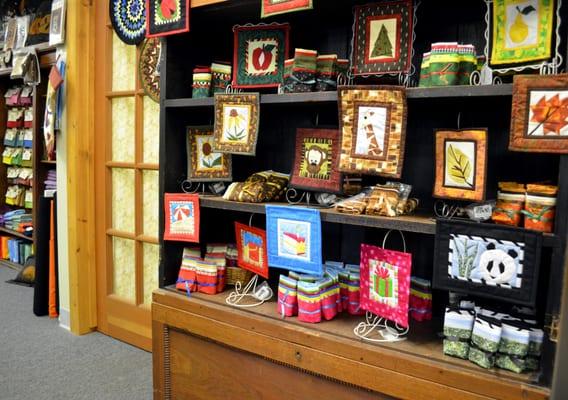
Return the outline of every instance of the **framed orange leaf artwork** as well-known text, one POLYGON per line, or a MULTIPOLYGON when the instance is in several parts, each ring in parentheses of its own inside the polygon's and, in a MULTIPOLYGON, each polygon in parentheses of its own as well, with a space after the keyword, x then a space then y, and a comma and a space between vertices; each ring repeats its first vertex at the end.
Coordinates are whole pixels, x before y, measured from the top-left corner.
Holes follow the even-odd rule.
POLYGON ((568 74, 546 76, 534 75, 518 75, 514 77, 512 113, 509 149, 515 151, 568 154, 568 74))

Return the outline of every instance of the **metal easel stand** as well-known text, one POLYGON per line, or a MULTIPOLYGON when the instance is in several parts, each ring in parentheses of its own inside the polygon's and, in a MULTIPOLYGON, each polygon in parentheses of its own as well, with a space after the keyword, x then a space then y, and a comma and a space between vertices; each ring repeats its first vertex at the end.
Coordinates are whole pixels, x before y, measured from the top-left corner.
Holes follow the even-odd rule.
POLYGON ((255 275, 242 289, 242 284, 240 281, 236 282, 234 291, 230 293, 226 299, 226 303, 234 307, 245 308, 255 307, 260 305, 269 300, 273 297, 273 292, 266 282, 261 283, 257 288, 259 275, 255 275))
POLYGON ((182 191, 185 193, 194 194, 199 192, 204 193, 206 192, 206 184, 202 182, 192 182, 188 180, 184 180, 181 184, 182 191))
POLYGON ((382 317, 380 317, 370 312, 366 312, 366 320, 358 324, 353 331, 356 336, 363 340, 376 343, 387 342, 398 342, 406 340, 410 328, 402 328, 396 323, 394 323, 382 317))
POLYGON ((556 0, 556 43, 553 56, 550 61, 543 61, 538 63, 506 68, 494 69, 489 66, 490 55, 489 54, 489 48, 491 24, 491 13, 493 0, 484 0, 486 5, 486 12, 485 19, 486 27, 484 35, 485 41, 484 53, 485 59, 485 64, 480 71, 474 71, 470 77, 470 85, 479 85, 502 84, 501 75, 513 72, 521 72, 525 70, 538 70, 540 75, 552 75, 558 73, 563 60, 560 50, 561 36, 560 37, 561 16, 560 12, 562 5, 562 0, 556 0))
POLYGON ((307 205, 311 205, 310 204, 312 193, 310 192, 300 192, 294 188, 288 188, 285 196, 288 203, 288 204, 293 205, 297 205, 304 202, 304 200, 307 205))

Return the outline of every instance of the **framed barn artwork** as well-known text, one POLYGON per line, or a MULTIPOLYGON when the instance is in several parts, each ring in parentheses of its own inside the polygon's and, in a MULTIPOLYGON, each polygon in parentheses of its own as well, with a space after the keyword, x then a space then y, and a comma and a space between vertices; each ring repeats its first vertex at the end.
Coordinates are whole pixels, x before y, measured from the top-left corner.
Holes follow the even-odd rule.
POLYGON ((238 266, 268 279, 269 273, 266 239, 266 231, 236 222, 235 223, 235 230, 238 255, 238 266))
POLYGON ((313 0, 261 0, 261 18, 265 18, 286 13, 299 11, 308 10, 313 8, 313 0))
POLYGON ((196 194, 182 194, 164 193, 165 227, 164 240, 171 240, 193 242, 198 243, 200 230, 200 211, 199 196, 196 194))
POLYGON ((481 201, 485 199, 485 192, 487 168, 487 129, 466 129, 462 130, 435 130, 436 168, 436 177, 434 187, 434 197, 458 200, 481 201))
POLYGON ((296 188, 324 192, 338 193, 342 191, 342 175, 339 171, 340 133, 338 129, 321 129, 299 128, 296 134, 296 143, 295 158, 289 186, 296 188))
POLYGON ((147 11, 146 22, 147 22, 146 37, 158 37, 187 32, 190 30, 190 21, 189 23, 191 4, 190 0, 146 0, 146 7, 147 11))
POLYGON ((222 94, 215 94, 215 116, 214 139, 214 150, 223 153, 227 153, 249 155, 255 155, 258 135, 260 107, 260 93, 222 94))
POLYGON ((232 159, 230 154, 219 153, 214 151, 214 142, 213 127, 209 126, 189 126, 187 130, 188 177, 188 180, 192 182, 207 182, 232 181, 232 159))

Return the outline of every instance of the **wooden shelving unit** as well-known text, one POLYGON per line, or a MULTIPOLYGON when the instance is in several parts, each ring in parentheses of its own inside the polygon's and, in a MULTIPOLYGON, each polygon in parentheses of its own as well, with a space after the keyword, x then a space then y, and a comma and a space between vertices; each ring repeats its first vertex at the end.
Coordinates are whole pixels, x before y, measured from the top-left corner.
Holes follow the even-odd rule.
POLYGON ((0 233, 4 233, 18 238, 30 241, 33 241, 33 238, 25 235, 23 233, 12 230, 2 226, 0 226, 0 233))

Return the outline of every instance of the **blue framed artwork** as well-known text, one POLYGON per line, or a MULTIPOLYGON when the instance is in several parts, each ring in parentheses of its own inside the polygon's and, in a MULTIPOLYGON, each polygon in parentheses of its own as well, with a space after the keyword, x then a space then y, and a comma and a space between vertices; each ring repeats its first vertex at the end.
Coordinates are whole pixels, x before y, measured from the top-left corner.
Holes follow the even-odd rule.
POLYGON ((266 220, 268 255, 268 264, 272 267, 276 267, 319 276, 323 275, 321 240, 321 220, 319 211, 313 209, 283 206, 276 206, 266 205, 266 220))

